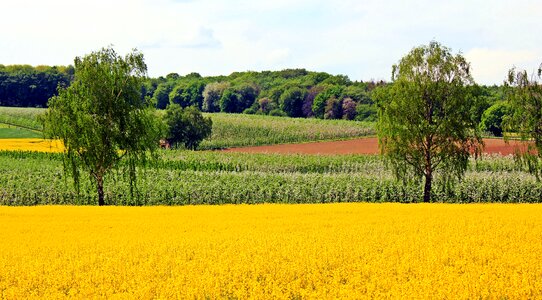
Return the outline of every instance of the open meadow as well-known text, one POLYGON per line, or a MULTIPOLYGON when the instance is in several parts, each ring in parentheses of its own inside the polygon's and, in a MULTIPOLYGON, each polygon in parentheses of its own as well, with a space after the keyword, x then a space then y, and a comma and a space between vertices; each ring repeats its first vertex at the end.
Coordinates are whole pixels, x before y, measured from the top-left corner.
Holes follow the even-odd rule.
POLYGON ((542 296, 542 229, 542 206, 529 204, 518 205, 382 204, 349 204, 184 206, 180 207, 78 207, 68 206, 0 207, 0 297, 9 299, 78 298, 244 299, 250 298, 267 299, 405 298, 426 299, 535 299, 542 296))

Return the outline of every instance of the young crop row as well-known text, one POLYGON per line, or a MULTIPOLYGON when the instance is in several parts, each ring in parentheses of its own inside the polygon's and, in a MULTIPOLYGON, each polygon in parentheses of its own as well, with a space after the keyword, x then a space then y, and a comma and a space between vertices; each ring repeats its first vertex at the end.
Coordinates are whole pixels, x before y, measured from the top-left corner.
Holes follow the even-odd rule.
MULTIPOLYGON (((106 178, 106 203, 117 205, 174 205, 197 204, 252 203, 316 203, 339 202, 415 202, 421 199, 422 187, 420 183, 411 183, 406 186, 395 180, 387 170, 376 164, 362 171, 355 171, 362 163, 343 172, 308 172, 286 171, 278 169, 276 165, 265 171, 245 170, 196 170, 188 168, 159 168, 150 166, 145 170, 141 170, 135 196, 131 196, 127 177, 120 171, 114 172, 106 178)), ((65 176, 62 170, 62 163, 58 156, 50 155, 50 160, 0 155, 0 204, 10 205, 61 204, 96 204, 96 191, 90 180, 84 175, 79 194, 75 192, 70 179, 65 176)), ((469 171, 464 180, 451 189, 437 179, 434 188, 434 199, 439 202, 540 202, 542 198, 542 184, 532 176, 520 171, 497 172, 493 171, 469 171)))
MULTIPOLYGON (((213 151, 197 151, 163 150, 158 152, 158 158, 147 162, 147 168, 184 171, 215 171, 238 172, 247 171, 281 173, 357 173, 376 176, 389 175, 390 173, 381 157, 377 155, 324 155, 292 154, 288 155, 256 153, 244 153, 213 151)), ((512 156, 486 156, 477 160, 472 159, 469 165, 469 171, 476 172, 521 172, 526 171, 525 167, 518 165, 512 156)), ((63 156, 59 153, 17 151, 0 151, 0 158, 23 160, 27 159, 40 161, 45 160, 61 161, 63 156)))

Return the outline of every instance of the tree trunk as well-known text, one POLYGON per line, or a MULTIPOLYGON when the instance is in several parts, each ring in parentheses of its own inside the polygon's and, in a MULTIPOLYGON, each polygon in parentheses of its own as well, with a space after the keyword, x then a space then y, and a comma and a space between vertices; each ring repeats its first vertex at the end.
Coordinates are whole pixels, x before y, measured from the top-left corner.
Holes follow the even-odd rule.
POLYGON ((103 176, 101 175, 97 175, 99 176, 96 176, 97 183, 98 199, 98 205, 101 206, 105 205, 104 199, 103 182, 103 176))
POLYGON ((423 201, 425 203, 427 203, 431 202, 431 197, 432 179, 432 172, 425 174, 425 183, 423 201))

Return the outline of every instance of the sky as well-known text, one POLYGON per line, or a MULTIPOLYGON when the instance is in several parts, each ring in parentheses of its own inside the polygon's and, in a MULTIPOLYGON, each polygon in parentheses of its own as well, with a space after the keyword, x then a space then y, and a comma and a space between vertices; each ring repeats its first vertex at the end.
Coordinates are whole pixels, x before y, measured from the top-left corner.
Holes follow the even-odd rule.
POLYGON ((283 0, 265 1, 251 0, 96 0, 90 1, 68 0, 0 0, 0 64, 61 65, 73 64, 73 59, 111 45, 122 55, 136 48, 144 53, 150 77, 164 76, 173 72, 183 75, 196 71, 204 76, 229 74, 236 71, 280 70, 287 68, 305 68, 309 70, 348 75, 351 80, 390 80, 392 67, 413 48, 434 40, 452 49, 453 53, 462 53, 471 64, 472 75, 478 84, 500 84, 506 79, 507 71, 513 67, 533 72, 542 62, 542 0, 459 0, 455 1, 425 0, 333 0, 283 0))

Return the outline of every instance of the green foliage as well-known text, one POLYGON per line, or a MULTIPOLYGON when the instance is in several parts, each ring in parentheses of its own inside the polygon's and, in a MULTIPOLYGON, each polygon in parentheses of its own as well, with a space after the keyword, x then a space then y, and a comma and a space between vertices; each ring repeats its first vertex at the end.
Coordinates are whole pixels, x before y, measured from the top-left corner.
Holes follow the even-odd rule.
POLYGON ((358 121, 362 121, 373 122, 377 120, 378 115, 376 106, 369 104, 358 104, 356 107, 356 118, 354 118, 358 121))
POLYGON ((324 119, 338 119, 342 118, 342 102, 338 99, 333 96, 327 100, 326 103, 325 111, 324 115, 324 119))
POLYGON ((205 83, 199 80, 188 81, 190 82, 183 81, 177 84, 173 89, 169 95, 170 103, 178 104, 184 108, 190 106, 195 106, 199 109, 201 109, 203 101, 203 96, 202 94, 205 87, 205 83))
POLYGON ((280 117, 285 117, 287 116, 286 113, 279 109, 274 109, 269 112, 269 116, 280 117))
POLYGON ((525 152, 518 153, 517 158, 519 162, 527 166, 530 172, 535 175, 538 181, 542 176, 542 64, 540 64, 537 74, 529 76, 525 70, 517 72, 514 68, 509 71, 507 86, 509 103, 513 113, 511 117, 505 120, 505 126, 511 131, 517 133, 522 140, 530 140, 534 141, 525 152))
POLYGON ((195 150, 199 145, 203 139, 208 138, 211 134, 212 126, 212 122, 210 118, 204 118, 200 111, 196 107, 192 106, 184 108, 177 104, 171 104, 167 107, 164 119, 167 129, 167 136, 166 138, 170 145, 177 147, 181 144, 187 149, 195 150))
POLYGON ((510 108, 507 102, 497 102, 490 107, 483 113, 479 127, 481 131, 489 132, 495 136, 500 137, 503 135, 502 121, 510 112, 510 108))
POLYGON ((73 71, 73 67, 58 67, 40 66, 34 67, 27 65, 18 65, 6 66, 0 65, 0 106, 40 107, 45 107, 49 98, 57 94, 57 86, 68 86, 72 79, 73 71))
POLYGON ((147 152, 157 147, 159 130, 153 114, 153 108, 141 100, 141 85, 146 74, 146 68, 142 53, 135 51, 122 58, 111 48, 105 48, 75 60, 75 79, 72 85, 59 91, 59 95, 50 99, 49 108, 44 117, 44 128, 47 137, 60 139, 64 142, 66 158, 65 170, 72 174, 75 183, 78 187, 80 169, 87 171, 93 179, 98 189, 98 205, 104 205, 103 178, 110 170, 118 166, 119 163, 125 156, 128 162, 127 171, 129 175, 131 192, 136 179, 136 161, 146 160, 147 152))
POLYGON ((241 96, 241 95, 237 93, 233 90, 229 88, 224 91, 224 92, 219 102, 220 104, 220 110, 221 112, 232 113, 236 113, 240 112, 239 109, 240 105, 239 104, 241 96))
POLYGON ((256 114, 257 111, 252 107, 250 107, 246 109, 243 112, 243 114, 256 114))
POLYGON ((479 149, 481 139, 477 133, 477 127, 470 117, 471 103, 467 97, 468 93, 466 86, 472 83, 469 65, 462 55, 452 55, 450 49, 432 41, 429 45, 417 47, 400 60, 399 64, 393 66, 393 84, 382 88, 374 93, 379 106, 378 134, 382 152, 389 161, 397 177, 404 181, 414 178, 425 177, 423 202, 430 202, 433 176, 438 171, 451 184, 453 179, 460 179, 466 170, 470 151, 479 149))
POLYGON ((216 112, 220 111, 220 100, 224 92, 230 85, 228 82, 213 82, 215 83, 210 83, 206 85, 203 91, 203 101, 202 110, 206 112, 216 112))
POLYGON ((241 112, 247 108, 251 107, 254 103, 260 91, 257 85, 253 83, 243 83, 233 87, 238 96, 236 106, 233 112, 241 112))
POLYGON ((290 117, 303 117, 302 109, 303 101, 306 94, 306 90, 296 87, 294 87, 287 90, 281 95, 280 100, 280 108, 290 117))
POLYGON ((154 92, 153 97, 154 100, 156 104, 156 108, 161 109, 165 109, 170 102, 169 98, 169 94, 172 92, 173 88, 172 84, 169 82, 166 82, 159 84, 154 92))
POLYGON ((336 85, 328 85, 324 86, 324 90, 316 95, 313 103, 312 110, 314 114, 317 118, 324 118, 325 110, 326 105, 328 100, 333 97, 340 99, 343 91, 343 87, 336 85))

